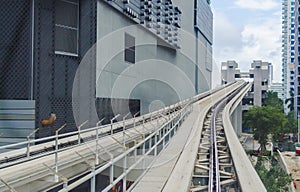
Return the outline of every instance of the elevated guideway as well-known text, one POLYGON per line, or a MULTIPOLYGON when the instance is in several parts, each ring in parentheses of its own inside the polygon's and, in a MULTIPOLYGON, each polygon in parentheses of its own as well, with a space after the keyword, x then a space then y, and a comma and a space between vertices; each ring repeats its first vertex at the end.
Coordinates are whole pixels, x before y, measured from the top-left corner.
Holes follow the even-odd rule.
MULTIPOLYGON (((123 121, 88 129, 66 134, 58 134, 54 136, 37 140, 30 140, 15 145, 25 146, 24 148, 0 154, 0 191, 68 191, 75 189, 88 182, 90 191, 109 191, 116 185, 127 191, 197 191, 193 181, 197 159, 199 155, 203 128, 209 124, 208 120, 212 115, 212 110, 222 101, 231 95, 231 99, 227 105, 221 107, 222 119, 224 130, 228 141, 228 134, 235 138, 231 142, 227 142, 229 151, 241 154, 239 156, 231 155, 233 165, 236 173, 234 182, 238 181, 244 191, 250 185, 255 184, 257 189, 261 191, 265 190, 252 165, 245 160, 247 157, 242 148, 235 149, 237 139, 229 119, 230 115, 251 86, 249 84, 239 81, 199 95, 146 115, 127 119, 128 114, 124 116, 123 121), (250 174, 252 179, 247 182, 243 174, 250 174), (99 185, 99 177, 108 179, 99 185), (248 165, 241 166, 240 158, 248 165), (244 168, 250 169, 245 173, 244 168), (39 142, 43 144, 32 145, 39 142), (238 90, 236 94, 232 94, 236 90, 238 90)), ((204 187, 207 191, 208 186, 204 187)), ((14 146, 5 146, 9 148, 14 146)))
POLYGON ((220 107, 219 116, 215 119, 217 134, 214 142, 218 150, 215 161, 220 164, 216 166, 211 166, 215 160, 209 159, 213 156, 210 153, 211 146, 209 141, 212 133, 211 129, 212 125, 211 122, 214 110, 218 103, 222 103, 222 100, 228 101, 227 96, 238 87, 235 87, 222 93, 212 95, 212 103, 204 99, 193 105, 193 111, 190 116, 193 117, 192 124, 185 123, 179 131, 189 130, 189 137, 185 140, 180 136, 184 134, 176 135, 164 152, 159 155, 154 164, 136 186, 133 191, 186 191, 219 191, 223 190, 232 191, 254 191, 261 192, 266 191, 264 186, 243 149, 238 139, 230 121, 230 116, 241 101, 241 100, 251 87, 251 84, 238 84, 239 90, 233 95, 226 105, 220 107), (166 159, 173 154, 178 154, 178 157, 166 162, 166 159), (210 185, 210 181, 212 185, 219 185, 218 190, 210 185), (218 175, 218 181, 213 180, 214 175, 218 175))

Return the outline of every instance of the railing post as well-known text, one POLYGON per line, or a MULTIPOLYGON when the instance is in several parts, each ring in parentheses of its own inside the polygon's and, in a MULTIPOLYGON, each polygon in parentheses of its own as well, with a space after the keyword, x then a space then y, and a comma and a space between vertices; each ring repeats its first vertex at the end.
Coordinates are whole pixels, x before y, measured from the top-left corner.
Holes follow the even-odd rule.
POLYGON ((136 122, 135 121, 136 116, 141 112, 139 111, 135 113, 133 118, 133 122, 134 128, 135 129, 136 122))
POLYGON ((145 147, 146 142, 146 140, 143 144, 142 153, 142 159, 143 157, 142 164, 142 168, 144 171, 145 167, 145 157, 144 156, 146 152, 145 153, 146 150, 145 149, 146 145, 145 147))
MULTIPOLYGON (((134 161, 136 161, 137 153, 137 147, 134 151, 134 161)), ((134 140, 134 145, 136 145, 136 140, 134 140)))
POLYGON ((58 169, 58 133, 56 130, 56 134, 55 147, 55 174, 56 172, 55 177, 55 182, 58 182, 58 175, 57 177, 58 169))
POLYGON ((125 126, 125 120, 128 115, 132 113, 128 112, 123 118, 123 143, 124 151, 126 149, 125 142, 125 129, 126 131, 125 126))
POLYGON ((96 190, 96 178, 95 171, 95 167, 92 168, 93 177, 91 179, 91 192, 95 192, 96 190))
POLYGON ((62 175, 60 174, 57 173, 59 172, 55 172, 57 171, 53 169, 46 164, 44 162, 43 165, 53 173, 54 173, 54 174, 57 178, 57 182, 56 180, 57 183, 59 179, 58 178, 60 178, 63 182, 63 187, 65 190, 68 186, 68 179, 62 175))
POLYGON ((78 144, 82 143, 81 142, 81 127, 87 123, 88 121, 87 119, 86 121, 82 123, 82 124, 77 127, 78 129, 78 144))
POLYGON ((99 163, 99 126, 103 121, 105 118, 102 118, 101 120, 96 123, 97 128, 96 129, 96 147, 95 160, 95 164, 98 165, 99 163))
POLYGON ((63 182, 63 188, 67 188, 68 184, 67 182, 63 182))
POLYGON ((30 137, 40 129, 38 128, 36 129, 31 133, 27 136, 27 151, 26 149, 27 158, 31 157, 30 156, 30 137))
POLYGON ((31 157, 30 156, 30 138, 31 137, 27 136, 27 151, 26 149, 27 158, 31 157))
POLYGON ((163 150, 165 147, 165 137, 166 139, 165 134, 165 127, 163 127, 162 131, 163 145, 163 150))
POLYGON ((176 109, 178 105, 179 104, 175 104, 173 113, 174 115, 175 116, 176 116, 175 111, 176 113, 176 109))
POLYGON ((155 139, 154 144, 155 146, 154 151, 154 156, 157 156, 157 146, 159 145, 156 145, 157 143, 157 135, 155 133, 155 139))
POLYGON ((152 146, 152 136, 149 140, 149 150, 152 146))
POLYGON ((113 117, 110 121, 111 121, 111 135, 113 135, 113 121, 121 115, 119 114, 117 114, 117 115, 113 117))
POLYGON ((58 182, 59 181, 58 176, 58 148, 59 150, 58 145, 58 135, 59 131, 65 127, 67 125, 65 124, 58 129, 56 131, 55 147, 55 174, 56 172, 55 177, 55 182, 58 182))
POLYGON ((126 158, 127 156, 124 157, 123 166, 123 172, 125 175, 123 179, 123 192, 126 192, 127 190, 126 182, 127 178, 126 176, 128 175, 125 174, 126 172, 127 163, 126 158))
POLYGON ((143 134, 145 135, 145 124, 144 126, 145 122, 145 117, 143 115, 143 131, 144 133, 143 134))
POLYGON ((109 173, 110 180, 110 184, 114 183, 113 182, 114 170, 114 166, 113 159, 111 159, 112 162, 110 168, 110 175, 109 173))
POLYGON ((168 142, 170 142, 171 137, 171 133, 172 131, 171 130, 172 128, 170 123, 169 129, 168 132, 169 130, 168 136, 169 140, 168 138, 168 142))

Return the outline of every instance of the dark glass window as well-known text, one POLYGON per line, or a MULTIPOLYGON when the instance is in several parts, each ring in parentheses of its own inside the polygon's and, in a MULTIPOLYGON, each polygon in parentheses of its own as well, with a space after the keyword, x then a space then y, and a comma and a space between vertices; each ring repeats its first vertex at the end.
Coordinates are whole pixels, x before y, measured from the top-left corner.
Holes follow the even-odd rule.
POLYGON ((55 53, 62 54, 78 55, 78 34, 79 28, 78 30, 79 20, 79 5, 78 0, 56 0, 55 5, 55 53))
POLYGON ((125 34, 125 50, 124 57, 125 61, 129 62, 130 63, 135 63, 135 37, 132 36, 126 33, 125 34))

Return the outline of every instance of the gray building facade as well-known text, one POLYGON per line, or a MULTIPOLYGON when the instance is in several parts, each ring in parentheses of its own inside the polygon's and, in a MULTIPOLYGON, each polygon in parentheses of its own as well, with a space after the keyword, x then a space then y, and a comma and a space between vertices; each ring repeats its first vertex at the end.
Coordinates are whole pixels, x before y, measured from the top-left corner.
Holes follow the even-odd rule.
POLYGON ((222 69, 221 73, 222 77, 222 84, 226 84, 233 81, 237 79, 245 79, 245 80, 253 82, 251 93, 249 93, 247 97, 243 100, 243 104, 250 104, 256 106, 260 106, 262 105, 262 101, 266 96, 266 91, 268 90, 268 86, 271 84, 272 78, 272 68, 270 63, 268 62, 264 62, 260 60, 254 60, 251 64, 251 69, 250 67, 249 72, 241 72, 236 61, 232 61, 222 62, 222 69))
MULTIPOLYGON (((68 125, 61 132, 75 131, 80 123, 89 120, 85 127, 92 126, 101 118, 105 117, 107 122, 116 114, 124 115, 128 112, 133 114, 139 111, 143 114, 163 106, 171 104, 211 88, 212 56, 212 14, 209 3, 205 0, 186 1, 172 0, 158 0, 146 1, 142 0, 122 1, 96 0, 20 0, 16 1, 3 1, 0 10, 1 31, 4 37, 0 39, 2 45, 0 59, 1 74, 0 89, 0 101, 17 101, 21 102, 32 101, 34 117, 30 118, 33 123, 18 141, 20 141, 35 128, 40 128, 35 137, 42 137, 54 134, 56 129, 65 123, 68 125), (51 113, 56 114, 56 120, 51 126, 41 126, 41 120, 48 119, 51 113)), ((0 119, 2 127, 0 132, 5 133, 0 137, 10 139, 9 133, 18 122, 18 118, 9 120, 13 124, 5 124, 8 119, 0 119)), ((14 107, 13 113, 17 113, 14 107)))

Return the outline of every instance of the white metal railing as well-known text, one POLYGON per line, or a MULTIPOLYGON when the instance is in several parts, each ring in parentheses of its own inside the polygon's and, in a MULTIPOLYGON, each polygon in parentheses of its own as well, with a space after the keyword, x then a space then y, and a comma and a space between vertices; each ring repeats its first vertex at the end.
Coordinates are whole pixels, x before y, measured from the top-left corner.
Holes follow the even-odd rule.
MULTIPOLYGON (((59 131, 65 127, 65 125, 61 126, 56 132, 56 141, 55 139, 56 147, 54 154, 55 152, 54 166, 50 166, 46 164, 43 163, 45 167, 44 166, 43 172, 45 168, 46 168, 51 171, 54 175, 54 180, 56 183, 56 185, 59 185, 59 180, 63 181, 63 186, 66 187, 68 183, 68 179, 61 174, 58 169, 60 167, 65 163, 63 162, 58 162, 58 153, 62 151, 67 149, 59 149, 58 146, 58 135, 59 131)), ((99 165, 99 154, 100 152, 99 147, 101 147, 101 150, 110 155, 112 159, 113 158, 112 153, 111 153, 105 148, 99 144, 98 143, 99 137, 96 137, 96 139, 84 143, 91 151, 95 151, 93 153, 95 154, 95 165, 91 166, 91 170, 93 171, 97 165, 98 167, 99 165), (92 142, 96 142, 95 148, 99 150, 95 150, 97 151, 92 150, 87 144, 92 142)), ((144 129, 144 133, 139 133, 143 135, 142 137, 145 138, 145 134, 146 135, 156 130, 156 128, 152 123, 152 125, 154 129, 144 129)), ((164 116, 164 118, 171 119, 175 120, 178 115, 176 115, 173 113, 167 113, 167 116, 164 116)), ((160 112, 158 116, 154 117, 154 114, 151 118, 154 122, 156 119, 158 124, 158 119, 162 117, 159 117, 165 112, 160 112)), ((109 135, 106 137, 110 137, 120 144, 114 137, 113 135, 109 135)), ((174 113, 178 114, 182 114, 181 110, 179 110, 174 113)), ((99 133, 99 127, 97 127, 96 133, 99 133)), ((131 137, 127 140, 133 139, 131 138, 135 139, 138 137, 131 137)), ((92 182, 94 186, 95 184, 95 180, 92 182)), ((144 124, 149 123, 144 121, 143 121, 144 124)), ((175 107, 179 106, 176 103, 175 107)), ((99 121, 100 124, 103 119, 99 121)), ((75 150, 75 154, 76 152, 80 157, 80 153, 79 155, 75 150)), ((143 123, 141 126, 145 126, 143 123)), ((137 131, 137 129, 133 128, 133 129, 137 131)))
MULTIPOLYGON (((12 154, 10 153, 7 155, 0 154, 0 160, 5 160, 11 156, 15 157, 16 156, 22 156, 21 158, 13 162, 9 162, 0 164, 0 168, 17 163, 19 163, 27 160, 44 156, 52 154, 56 154, 60 151, 68 149, 76 146, 81 144, 80 140, 82 135, 85 134, 92 133, 96 138, 94 139, 99 139, 99 134, 96 133, 100 130, 103 132, 107 132, 107 135, 112 134, 114 129, 113 127, 118 128, 131 124, 135 127, 137 122, 141 122, 145 123, 145 119, 151 119, 149 120, 157 119, 157 116, 161 116, 161 114, 165 114, 170 115, 170 111, 175 111, 176 108, 185 106, 190 99, 188 99, 178 103, 162 109, 142 116, 136 117, 137 113, 135 114, 133 118, 125 120, 125 118, 120 122, 113 123, 114 119, 120 116, 119 114, 114 117, 109 125, 104 125, 98 126, 104 120, 100 120, 95 127, 90 128, 81 130, 81 126, 88 122, 86 121, 78 127, 77 131, 61 134, 58 132, 67 125, 65 124, 58 129, 57 130, 55 135, 43 138, 37 139, 30 139, 29 135, 27 141, 17 143, 3 146, 0 146, 0 150, 13 148, 14 147, 26 146, 26 150, 25 154, 23 149, 15 149, 16 152, 12 154), (55 150, 41 153, 34 155, 31 154, 33 145, 34 146, 36 147, 40 145, 47 146, 49 147, 54 146, 55 150), (78 139, 78 143, 69 147, 65 147, 59 150, 59 139, 66 139, 67 137, 70 139, 67 141, 74 141, 78 139), (41 143, 43 144, 34 145, 36 143, 41 143)), ((39 129, 37 129, 33 132, 35 132, 39 129)), ((127 113, 126 117, 129 115, 127 113)), ((39 148, 35 150, 39 150, 39 148)))
MULTIPOLYGON (((12 144, 1 146, 0 147, 0 151, 6 149, 10 149, 11 151, 15 151, 14 156, 18 155, 22 155, 25 153, 18 153, 17 151, 21 149, 16 149, 12 150, 12 148, 21 148, 22 146, 26 146, 26 157, 29 158, 33 156, 30 154, 32 145, 33 146, 37 146, 34 144, 38 143, 42 143, 54 141, 58 139, 74 136, 80 137, 82 134, 96 131, 96 130, 110 127, 110 129, 111 133, 114 126, 119 125, 120 128, 124 124, 124 120, 123 118, 123 122, 119 122, 113 123, 113 121, 112 120, 110 125, 103 125, 99 126, 99 121, 96 125, 96 127, 89 128, 87 129, 81 130, 82 125, 86 124, 87 122, 86 120, 84 123, 77 127, 79 129, 76 131, 70 132, 41 138, 37 139, 30 139, 30 136, 34 133, 40 129, 38 128, 32 133, 27 137, 27 141, 20 142, 12 144)), ((165 113, 173 110, 178 107, 183 107, 190 103, 194 102, 204 97, 220 90, 224 87, 232 85, 235 82, 232 82, 228 84, 218 88, 212 91, 206 92, 184 100, 177 103, 173 105, 169 106, 166 107, 154 112, 146 114, 142 116, 136 117, 136 116, 139 112, 138 113, 134 115, 134 117, 125 121, 127 123, 131 120, 133 119, 134 122, 149 118, 152 119, 153 116, 156 116, 162 113, 165 113)), ((45 153, 48 155, 54 152, 48 152, 50 153, 45 153)), ((78 144, 80 144, 80 139, 79 139, 78 140, 78 144)), ((0 161, 1 159, 1 152, 0 154, 0 161)), ((3 158, 6 160, 7 156, 3 158)), ((120 116, 119 114, 116 116, 120 116)), ((109 131, 108 128, 107 131, 109 131)), ((1 169, 1 164, 0 167, 1 169)))
MULTIPOLYGON (((162 145, 162 148, 164 148, 169 140, 176 132, 179 126, 184 120, 189 113, 191 112, 192 108, 191 101, 178 113, 170 119, 158 129, 153 132, 143 140, 118 156, 111 159, 105 164, 99 168, 91 171, 92 172, 69 185, 64 185, 64 188, 60 192, 68 191, 73 189, 85 182, 91 179, 91 192, 95 192, 95 177, 99 174, 103 173, 105 170, 109 169, 109 176, 110 184, 106 188, 101 191, 107 192, 120 181, 123 180, 123 191, 130 191, 134 185, 131 185, 127 190, 126 181, 126 176, 133 170, 142 162, 143 162, 142 168, 144 172, 150 167, 145 168, 144 162, 146 157, 152 153, 155 157, 157 154, 158 146, 162 145), (118 161, 123 161, 123 168, 122 172, 119 176, 114 179, 114 166, 118 161), (142 148, 140 157, 136 159, 132 165, 128 166, 127 158, 132 154, 137 154, 138 148, 142 148), (146 150, 146 144, 149 144, 149 148, 146 150), (154 143, 151 142, 154 140, 154 143)), ((140 178, 134 181, 138 182, 140 178)))
MULTIPOLYGON (((150 120, 150 123, 155 120, 160 118, 168 121, 164 125, 159 127, 159 129, 155 129, 147 132, 138 133, 143 136, 144 140, 128 150, 132 152, 125 151, 123 156, 125 163, 127 158, 125 157, 132 153, 137 157, 138 148, 142 146, 142 155, 143 159, 152 152, 156 156, 159 152, 159 145, 165 146, 170 139, 172 135, 174 135, 179 125, 188 113, 188 109, 192 111, 192 103, 193 103, 232 84, 231 83, 214 90, 200 94, 188 99, 182 101, 168 107, 162 109, 142 116, 136 117, 136 113, 133 118, 125 120, 125 117, 122 122, 112 123, 108 125, 103 125, 99 126, 103 120, 103 119, 98 122, 95 127, 82 130, 79 127, 77 131, 61 134, 58 133, 65 125, 59 128, 56 135, 44 138, 28 140, 28 141, 18 143, 4 146, 0 146, 0 150, 13 147, 25 145, 25 148, 16 150, 11 153, 4 153, 0 154, 0 161, 10 156, 14 157, 18 155, 25 155, 25 157, 10 164, 11 165, 43 156, 51 154, 58 155, 59 152, 84 144, 79 142, 77 144, 60 149, 59 144, 62 140, 67 139, 66 141, 78 141, 84 134, 91 133, 95 138, 84 143, 85 144, 92 142, 96 142, 95 162, 98 167, 99 165, 99 147, 109 154, 107 150, 100 146, 98 142, 101 133, 107 133, 108 138, 111 135, 113 127, 120 128, 129 124, 135 126, 136 122, 141 122, 145 123, 145 119, 150 120), (55 147, 55 150, 36 155, 30 153, 43 148, 40 146, 55 147), (145 147, 146 142, 151 143, 151 147, 146 151, 145 147), (48 141, 47 143, 33 145, 38 142, 45 142, 48 141), (146 134, 150 134, 149 136, 145 138, 146 134), (175 111, 179 106, 180 110, 175 111), (155 133, 157 135, 158 132, 158 136, 154 136, 155 133), (101 131, 99 136, 99 130, 101 131)), ((56 180, 62 180, 65 188, 67 188, 68 180, 60 175, 58 168, 61 163, 55 161, 54 168, 44 165, 55 174, 56 180)), ((119 181, 123 178, 126 182, 126 176, 136 165, 130 169, 125 167, 123 171, 126 174, 121 177, 119 181)), ((95 172, 100 169, 95 169, 95 165, 91 170, 91 174, 95 176, 99 173, 95 172)), ((109 163, 114 164, 120 155, 115 157, 111 156, 110 160, 115 159, 109 163)), ((9 166, 9 162, 0 164, 0 168, 7 166, 9 166)), ((112 176, 111 183, 116 182, 118 178, 114 180, 112 176)), ((90 182, 95 182, 95 177, 93 177, 90 182)), ((91 183, 92 186, 95 186, 95 183, 91 183)), ((143 160, 139 160, 140 163, 143 160)), ((104 166, 108 166, 106 163, 104 166)), ((140 179, 139 177, 136 181, 140 179)))
MULTIPOLYGON (((0 167, 1 168, 33 159, 52 154, 56 153, 63 150, 69 149, 76 146, 81 145, 81 141, 82 135, 90 133, 96 137, 100 137, 95 133, 99 130, 102 130, 102 132, 107 132, 107 135, 112 134, 114 127, 120 128, 125 125, 132 124, 132 120, 134 128, 137 122, 141 122, 147 119, 153 120, 153 118, 162 114, 170 115, 171 111, 175 111, 176 108, 180 107, 182 108, 188 104, 197 101, 202 98, 220 90, 225 86, 216 89, 212 91, 206 92, 184 100, 177 103, 173 105, 166 107, 154 112, 146 114, 142 116, 136 117, 136 113, 133 118, 125 120, 124 118, 122 122, 117 122, 113 123, 113 119, 109 125, 103 125, 99 126, 100 123, 98 122, 95 127, 90 128, 82 130, 81 129, 82 126, 88 122, 86 121, 76 128, 79 130, 67 133, 60 134, 58 133, 52 136, 36 139, 30 139, 30 136, 27 137, 27 141, 17 143, 3 146, 0 146, 0 151, 4 149, 19 148, 22 149, 18 149, 10 150, 14 153, 0 153, 0 162, 1 160, 5 161, 11 157, 20 157, 18 158, 14 158, 15 160, 11 162, 0 163, 0 167), (79 140, 73 145, 59 149, 58 145, 60 139, 66 139, 69 138, 66 142, 79 140), (31 154, 34 150, 43 150, 45 147, 54 147, 55 150, 45 151, 41 153, 31 154), (23 146, 26 146, 26 152, 24 152, 24 148, 20 148, 23 146), (37 147, 43 145, 43 147, 39 148, 37 147), (42 143, 40 144, 34 145, 37 143, 42 143)), ((234 83, 232 83, 225 85, 228 86, 234 83)), ((40 128, 38 128, 33 132, 35 132, 40 128)), ((119 116, 119 114, 115 116, 119 116)), ((61 126, 64 127, 65 125, 61 126)))

